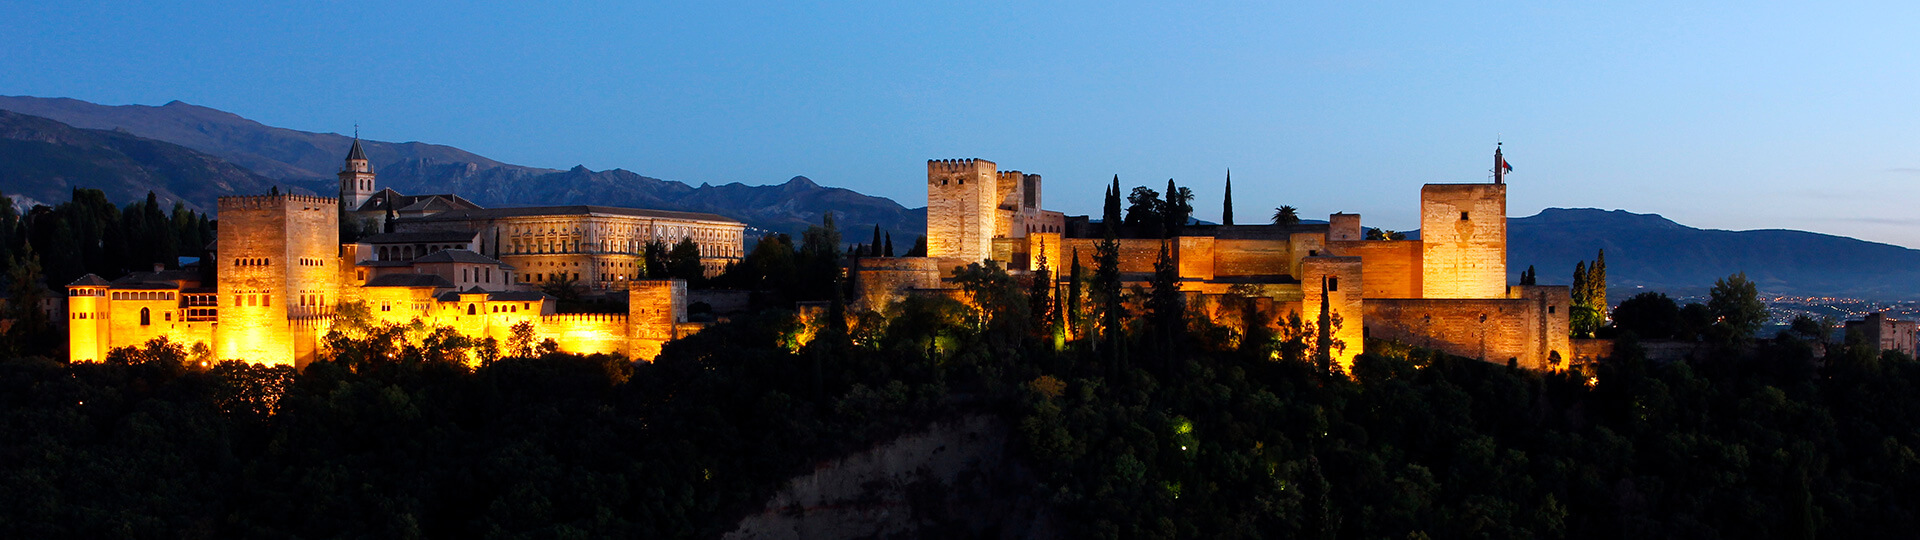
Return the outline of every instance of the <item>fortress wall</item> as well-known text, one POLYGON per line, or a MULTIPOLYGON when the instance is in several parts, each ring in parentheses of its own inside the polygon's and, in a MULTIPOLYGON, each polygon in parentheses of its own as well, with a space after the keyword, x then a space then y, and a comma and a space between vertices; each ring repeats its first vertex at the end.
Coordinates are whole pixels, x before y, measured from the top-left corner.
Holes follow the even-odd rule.
POLYGON ((1523 367, 1536 368, 1543 364, 1538 307, 1536 300, 1503 299, 1370 299, 1365 301, 1367 336, 1373 339, 1397 340, 1412 345, 1436 349, 1450 354, 1500 363, 1516 358, 1523 367))
POLYGON ((1281 240, 1235 239, 1216 239, 1213 243, 1213 273, 1218 276, 1243 276, 1280 274, 1298 275, 1291 270, 1295 267, 1290 242, 1281 240))
POLYGON ((1423 248, 1422 283, 1424 298, 1501 298, 1505 296, 1507 279, 1506 184, 1429 184, 1422 187, 1421 196, 1421 231, 1423 248))
MULTIPOLYGON (((1159 255, 1162 239, 1118 239, 1119 268, 1122 273, 1151 273, 1159 255)), ((1094 269, 1097 253, 1097 246, 1101 239, 1070 238, 1062 240, 1068 252, 1063 262, 1070 266, 1073 250, 1077 249, 1084 272, 1090 276, 1094 269)))
POLYGON ((855 260, 853 269, 855 308, 868 310, 881 309, 904 295, 905 291, 912 289, 931 289, 940 287, 941 268, 939 259, 920 257, 898 257, 894 258, 860 258, 855 260))
POLYGON ((535 325, 538 339, 554 339, 561 351, 582 354, 602 353, 623 355, 628 353, 628 316, 624 314, 561 314, 540 316, 535 325))
POLYGON ((1215 275, 1216 254, 1214 249, 1216 241, 1213 237, 1183 236, 1177 238, 1175 255, 1178 262, 1178 274, 1183 279, 1212 280, 1215 275))
POLYGON ((1289 235, 1289 262, 1287 275, 1302 276, 1301 262, 1304 258, 1328 254, 1326 247, 1326 235, 1321 232, 1294 232, 1289 235))
POLYGON ((1365 295, 1369 298, 1418 298, 1421 294, 1421 265, 1422 247, 1420 241, 1334 241, 1327 246, 1328 252, 1342 256, 1360 257, 1363 261, 1363 275, 1366 286, 1365 295))
POLYGON ((687 283, 682 280, 638 280, 630 283, 627 324, 624 334, 627 342, 623 352, 635 360, 650 361, 657 356, 664 343, 674 338, 676 325, 687 321, 686 309, 687 283))
POLYGON ((1311 325, 1319 325, 1323 294, 1329 309, 1340 319, 1331 330, 1332 335, 1344 348, 1332 352, 1333 359, 1343 368, 1350 371, 1353 357, 1364 351, 1365 325, 1369 318, 1363 302, 1364 283, 1361 258, 1353 257, 1313 256, 1302 260, 1302 281, 1300 285, 1303 295, 1300 308, 1303 321, 1311 325))
POLYGON ((1526 364, 1526 359, 1522 359, 1524 366, 1563 369, 1576 356, 1570 335, 1571 288, 1567 286, 1511 286, 1509 290, 1509 298, 1519 298, 1535 303, 1534 309, 1538 315, 1537 330, 1540 337, 1537 354, 1540 360, 1535 364, 1526 364))
POLYGON ((1062 247, 1063 240, 1061 233, 1041 232, 1029 233, 1025 240, 1028 244, 1030 263, 1029 270, 1037 270, 1042 258, 1052 276, 1057 280, 1069 270, 1062 247))

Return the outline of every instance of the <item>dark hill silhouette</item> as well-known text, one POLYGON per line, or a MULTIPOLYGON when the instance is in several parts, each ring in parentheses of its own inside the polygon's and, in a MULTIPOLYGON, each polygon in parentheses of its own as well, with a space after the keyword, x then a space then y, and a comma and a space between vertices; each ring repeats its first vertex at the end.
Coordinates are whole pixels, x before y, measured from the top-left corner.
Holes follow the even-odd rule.
POLYGON ((1719 278, 1743 270, 1762 292, 1788 295, 1833 296, 1889 300, 1920 299, 1920 250, 1832 235, 1784 229, 1736 231, 1692 228, 1655 214, 1639 214, 1618 210, 1548 208, 1533 216, 1509 220, 1509 271, 1515 281, 1528 264, 1536 267, 1542 283, 1569 283, 1576 262, 1593 259, 1598 249, 1606 249, 1611 300, 1618 301, 1639 288, 1698 294, 1719 278))
POLYGON ((48 119, 0 110, 0 191, 22 203, 58 204, 69 200, 75 187, 101 189, 111 201, 123 204, 143 199, 150 190, 165 202, 182 201, 200 211, 212 206, 215 197, 237 193, 264 193, 279 183, 216 157, 186 147, 114 131, 79 129, 48 119))
MULTIPOLYGON (((762 229, 793 234, 821 221, 822 214, 833 210, 848 239, 867 237, 856 234, 877 224, 908 245, 925 230, 924 209, 908 209, 891 200, 839 188, 822 187, 801 176, 777 185, 750 186, 740 183, 695 186, 653 178, 620 169, 592 171, 580 166, 566 171, 505 164, 454 147, 416 142, 396 143, 365 140, 363 146, 383 186, 410 193, 456 193, 488 207, 590 204, 707 212, 728 216, 762 229)), ((74 99, 0 96, 0 108, 47 118, 82 128, 119 130, 132 135, 168 142, 217 156, 258 173, 319 193, 335 193, 334 178, 352 138, 330 133, 314 133, 269 126, 223 111, 174 101, 162 106, 105 106, 74 99)), ((212 198, 190 199, 198 206, 211 206, 212 198)))

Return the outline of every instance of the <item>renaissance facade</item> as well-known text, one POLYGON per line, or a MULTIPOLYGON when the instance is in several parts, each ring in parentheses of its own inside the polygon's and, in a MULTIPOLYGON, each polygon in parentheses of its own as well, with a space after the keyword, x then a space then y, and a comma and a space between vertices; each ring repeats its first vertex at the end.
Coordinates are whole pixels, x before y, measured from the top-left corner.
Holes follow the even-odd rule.
POLYGON ((342 168, 339 198, 284 194, 219 198, 217 240, 201 264, 213 266, 212 283, 194 271, 155 269, 109 281, 90 273, 67 286, 69 355, 73 361, 100 361, 114 348, 139 345, 159 336, 207 353, 211 358, 300 366, 317 358, 320 342, 335 322, 337 307, 351 302, 365 305, 373 322, 451 327, 467 336, 507 343, 516 325, 529 324, 537 339, 553 339, 564 352, 620 354, 650 360, 664 342, 702 328, 687 321, 685 281, 643 279, 638 257, 649 241, 668 245, 691 239, 701 250, 703 267, 712 274, 741 258, 745 224, 718 215, 588 206, 485 209, 453 194, 410 196, 376 188, 374 172, 356 139, 342 168), (554 299, 537 288, 555 280, 628 297, 625 314, 558 314, 554 299), (340 237, 342 219, 358 221, 379 232, 343 244, 340 237))

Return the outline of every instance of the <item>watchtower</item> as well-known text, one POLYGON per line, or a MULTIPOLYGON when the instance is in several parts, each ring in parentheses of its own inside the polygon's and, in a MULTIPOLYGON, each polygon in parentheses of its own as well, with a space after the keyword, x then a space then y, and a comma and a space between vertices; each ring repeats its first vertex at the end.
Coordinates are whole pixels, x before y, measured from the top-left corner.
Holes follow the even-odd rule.
POLYGON ((1427 184, 1421 190, 1422 298, 1504 298, 1506 294, 1507 270, 1507 251, 1506 184, 1427 184))
POLYGON ((304 364, 304 359, 296 359, 292 320, 326 315, 339 297, 339 201, 331 198, 284 194, 280 195, 220 197, 218 203, 220 224, 215 259, 220 304, 220 323, 214 334, 216 358, 255 362, 304 364))
POLYGON ((928 256, 956 258, 976 262, 992 257, 998 205, 1002 200, 996 163, 981 159, 949 159, 928 161, 928 256))

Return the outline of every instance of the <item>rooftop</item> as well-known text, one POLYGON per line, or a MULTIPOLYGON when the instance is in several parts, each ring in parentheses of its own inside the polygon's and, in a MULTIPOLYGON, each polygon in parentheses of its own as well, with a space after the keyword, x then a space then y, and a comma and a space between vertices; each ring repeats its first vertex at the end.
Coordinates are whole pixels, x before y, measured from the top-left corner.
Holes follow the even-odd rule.
POLYGON ((452 210, 426 216, 398 219, 402 222, 423 222, 457 220, 480 220, 513 217, 559 215, 582 215, 595 214, 666 219, 674 219, 742 223, 736 220, 715 214, 708 213, 642 209, 588 205, 571 205, 565 206, 517 207, 480 209, 452 210))
POLYGON ((455 285, 439 275, 433 274, 389 274, 376 277, 368 281, 365 287, 420 287, 451 288, 455 285))

